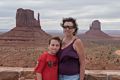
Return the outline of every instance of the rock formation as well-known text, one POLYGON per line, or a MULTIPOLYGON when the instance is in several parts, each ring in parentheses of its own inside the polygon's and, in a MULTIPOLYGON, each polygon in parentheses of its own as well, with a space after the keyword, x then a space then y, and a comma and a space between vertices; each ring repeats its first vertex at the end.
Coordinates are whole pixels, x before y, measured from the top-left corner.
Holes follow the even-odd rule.
POLYGON ((84 34, 89 37, 100 38, 110 38, 110 36, 102 31, 101 28, 101 24, 99 20, 94 20, 90 26, 90 29, 84 34))
POLYGON ((21 45, 26 46, 24 45, 29 46, 27 45, 31 46, 35 46, 39 45, 37 46, 45 45, 48 40, 51 36, 41 29, 40 21, 39 16, 39 12, 38 15, 38 19, 37 21, 34 17, 34 11, 33 11, 29 9, 25 9, 19 8, 18 10, 17 8, 16 19, 16 27, 9 31, 1 35, 0 36, 0 45, 5 46, 3 45, 9 46, 7 45, 13 46, 11 45, 15 46, 16 45, 21 46, 19 45, 23 46, 21 45))
POLYGON ((32 26, 36 27, 40 27, 39 14, 38 12, 38 19, 37 21, 34 17, 34 11, 33 11, 29 9, 25 9, 25 10, 21 8, 17 10, 16 17, 16 27, 34 27, 32 26))

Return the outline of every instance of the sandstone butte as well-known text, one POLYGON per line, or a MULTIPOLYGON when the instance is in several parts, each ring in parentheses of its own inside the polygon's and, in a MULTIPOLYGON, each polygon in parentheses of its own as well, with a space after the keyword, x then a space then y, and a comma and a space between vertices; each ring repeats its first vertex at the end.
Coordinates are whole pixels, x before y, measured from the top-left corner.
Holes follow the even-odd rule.
POLYGON ((48 41, 51 36, 42 29, 40 23, 40 15, 38 12, 38 19, 35 19, 34 15, 34 11, 33 11, 29 9, 25 9, 19 8, 18 10, 17 8, 16 17, 16 26, 14 28, 7 32, 1 35, 0 36, 0 46, 30 46, 28 47, 33 46, 44 46, 46 45, 48 41))
POLYGON ((101 28, 101 22, 98 20, 94 20, 90 26, 90 28, 85 34, 89 36, 97 37, 106 38, 110 38, 110 36, 102 31, 101 28))

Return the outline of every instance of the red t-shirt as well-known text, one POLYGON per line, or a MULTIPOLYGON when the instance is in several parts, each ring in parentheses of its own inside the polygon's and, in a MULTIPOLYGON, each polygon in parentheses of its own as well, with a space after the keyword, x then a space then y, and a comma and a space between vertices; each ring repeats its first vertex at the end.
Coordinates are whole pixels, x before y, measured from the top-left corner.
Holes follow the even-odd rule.
POLYGON ((36 68, 35 67, 35 72, 43 74, 42 75, 42 80, 58 80, 58 60, 56 56, 57 55, 52 55, 47 52, 44 52, 38 59, 38 64, 36 68))

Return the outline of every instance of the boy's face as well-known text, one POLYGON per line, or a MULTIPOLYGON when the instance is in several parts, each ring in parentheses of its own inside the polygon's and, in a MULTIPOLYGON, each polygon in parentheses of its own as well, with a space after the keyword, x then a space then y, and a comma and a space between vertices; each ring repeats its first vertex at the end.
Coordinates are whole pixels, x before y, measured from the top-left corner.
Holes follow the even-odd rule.
POLYGON ((60 43, 56 40, 53 39, 53 41, 52 39, 48 47, 48 48, 51 53, 51 54, 55 54, 59 51, 60 47, 60 43))

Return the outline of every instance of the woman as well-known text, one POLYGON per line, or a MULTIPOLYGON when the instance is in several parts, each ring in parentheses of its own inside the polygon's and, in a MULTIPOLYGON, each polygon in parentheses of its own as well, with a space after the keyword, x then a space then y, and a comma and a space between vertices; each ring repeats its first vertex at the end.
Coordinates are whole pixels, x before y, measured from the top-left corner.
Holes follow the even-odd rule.
POLYGON ((81 41, 76 35, 76 34, 78 30, 77 24, 75 19, 74 19, 70 17, 68 18, 64 18, 61 24, 62 28, 63 28, 64 36, 62 40, 62 46, 61 50, 58 55, 59 61, 59 80, 84 80, 85 66, 85 62, 84 49, 83 45, 81 41))

